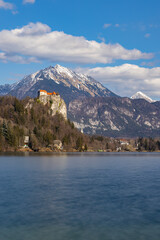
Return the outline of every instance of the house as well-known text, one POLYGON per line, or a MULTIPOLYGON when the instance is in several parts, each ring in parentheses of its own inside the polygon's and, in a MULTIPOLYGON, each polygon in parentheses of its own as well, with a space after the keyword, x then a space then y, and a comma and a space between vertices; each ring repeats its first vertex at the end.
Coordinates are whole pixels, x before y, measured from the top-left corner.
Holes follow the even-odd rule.
POLYGON ((120 144, 123 145, 127 145, 128 147, 129 143, 128 141, 125 140, 127 139, 120 139, 120 144))
POLYGON ((24 136, 24 146, 22 147, 27 148, 28 148, 29 140, 29 136, 24 136))
POLYGON ((63 145, 61 141, 59 140, 54 140, 52 145, 51 143, 48 147, 53 150, 58 149, 59 150, 63 150, 63 145))

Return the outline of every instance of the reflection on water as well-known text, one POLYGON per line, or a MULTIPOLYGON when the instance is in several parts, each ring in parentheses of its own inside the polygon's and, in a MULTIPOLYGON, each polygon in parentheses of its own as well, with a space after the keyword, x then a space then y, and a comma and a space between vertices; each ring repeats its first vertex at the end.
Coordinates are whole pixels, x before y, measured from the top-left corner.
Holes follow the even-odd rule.
POLYGON ((13 155, 0 156, 0 240, 76 240, 133 240, 160 240, 160 154, 53 154, 35 154, 25 155, 19 154, 13 155))

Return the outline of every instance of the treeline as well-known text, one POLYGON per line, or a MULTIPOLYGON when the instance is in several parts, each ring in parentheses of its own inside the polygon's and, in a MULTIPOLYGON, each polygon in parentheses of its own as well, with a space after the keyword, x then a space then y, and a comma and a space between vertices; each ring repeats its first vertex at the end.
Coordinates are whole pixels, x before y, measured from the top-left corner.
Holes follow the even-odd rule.
POLYGON ((83 134, 75 128, 73 123, 68 120, 67 121, 59 114, 54 115, 56 116, 51 116, 49 111, 50 107, 49 105, 45 105, 45 106, 36 99, 32 101, 28 98, 23 100, 19 100, 14 97, 8 96, 0 97, 0 151, 17 151, 19 148, 24 146, 24 140, 25 136, 29 136, 29 147, 33 150, 37 151, 42 148, 46 148, 52 144, 54 140, 61 140, 66 151, 71 151, 74 149, 78 151, 96 150, 110 148, 115 151, 116 147, 116 144, 114 140, 110 141, 109 139, 101 137, 91 137, 83 134))
POLYGON ((137 144, 137 150, 140 151, 147 151, 151 152, 158 151, 160 150, 160 141, 159 139, 147 138, 140 137, 139 139, 138 137, 137 144))

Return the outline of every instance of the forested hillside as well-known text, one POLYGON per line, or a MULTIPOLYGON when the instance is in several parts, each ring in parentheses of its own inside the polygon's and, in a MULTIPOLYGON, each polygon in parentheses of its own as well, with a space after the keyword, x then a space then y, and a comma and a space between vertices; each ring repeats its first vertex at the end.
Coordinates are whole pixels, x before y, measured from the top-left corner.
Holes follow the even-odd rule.
MULTIPOLYGON (((24 137, 29 135, 29 145, 30 149, 38 151, 43 148, 46 148, 52 144, 54 140, 61 140, 63 144, 64 150, 71 151, 74 149, 76 151, 87 150, 89 147, 95 150, 102 149, 106 149, 106 145, 109 144, 107 138, 99 137, 93 137, 85 135, 75 128, 73 123, 69 120, 65 120, 61 115, 57 114, 55 116, 51 116, 49 112, 50 106, 48 105, 43 105, 39 100, 35 99, 31 106, 27 104, 29 101, 29 99, 19 100, 14 97, 8 96, 0 97, 0 151, 13 151, 18 149, 24 146, 24 137)), ((115 145, 114 141, 109 145, 112 145, 109 147, 115 149, 115 145)))

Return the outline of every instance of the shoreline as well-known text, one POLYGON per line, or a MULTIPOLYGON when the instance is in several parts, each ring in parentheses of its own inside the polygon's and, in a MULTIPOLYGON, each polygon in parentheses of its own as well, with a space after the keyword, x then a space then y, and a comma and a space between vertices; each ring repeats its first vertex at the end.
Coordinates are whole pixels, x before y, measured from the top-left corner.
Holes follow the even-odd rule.
POLYGON ((4 151, 0 151, 0 154, 7 153, 52 153, 50 154, 55 153, 151 153, 155 152, 160 153, 160 150, 154 151, 145 151, 147 150, 140 151, 136 150, 136 149, 132 151, 133 150, 124 150, 118 151, 110 150, 101 150, 103 149, 94 150, 80 151, 72 148, 70 149, 65 150, 67 149, 62 150, 58 149, 52 150, 48 148, 44 148, 35 150, 35 151, 29 148, 22 148, 20 149, 11 149, 4 151))
POLYGON ((77 155, 107 155, 126 155, 159 155, 160 153, 160 151, 150 152, 129 152, 125 151, 127 152, 0 152, 0 157, 3 156, 35 156, 54 156, 77 155))

